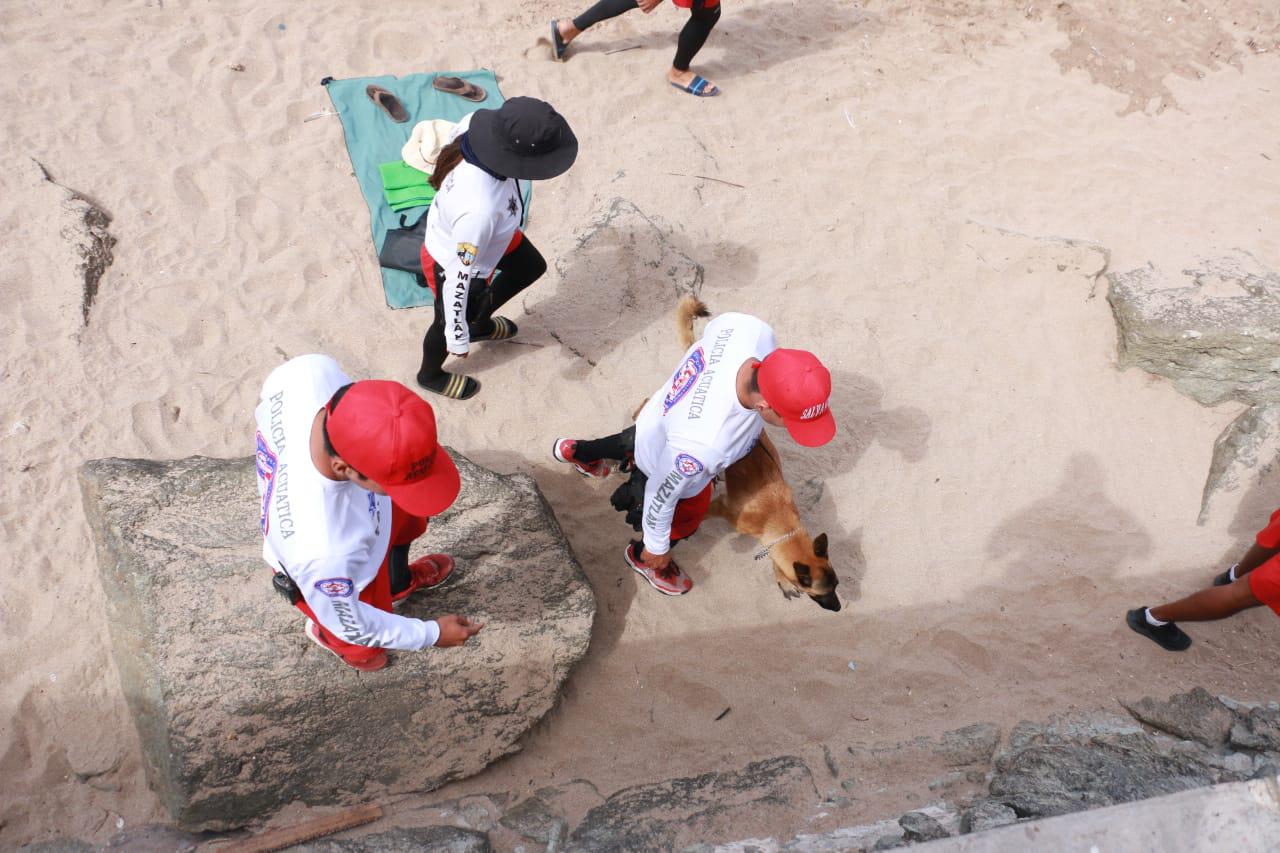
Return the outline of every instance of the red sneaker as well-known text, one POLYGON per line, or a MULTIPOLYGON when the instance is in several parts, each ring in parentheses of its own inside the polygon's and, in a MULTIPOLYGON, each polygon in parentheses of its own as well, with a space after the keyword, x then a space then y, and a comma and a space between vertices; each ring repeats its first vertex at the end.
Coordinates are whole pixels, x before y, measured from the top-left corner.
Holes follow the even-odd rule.
POLYGON ((640 559, 640 543, 630 542, 624 552, 627 564, 650 584, 654 589, 666 595, 675 596, 686 594, 693 586, 692 580, 687 576, 674 560, 669 561, 667 569, 660 571, 655 571, 644 564, 640 559))
POLYGON ((594 478, 604 478, 610 474, 611 470, 606 460, 597 460, 593 462, 580 462, 574 458, 574 452, 576 448, 576 441, 572 439, 558 438, 553 446, 553 456, 558 462, 572 464, 577 471, 584 476, 594 478))
POLYGON ((420 558, 409 564, 408 568, 411 575, 411 582, 405 589, 392 596, 393 607, 398 604, 420 589, 431 589, 444 583, 454 570, 454 561, 449 555, 435 554, 420 558))
POLYGON ((386 667, 388 660, 386 652, 381 649, 366 649, 373 654, 357 657, 352 653, 349 657, 331 645, 320 631, 318 625, 312 620, 307 618, 304 628, 304 634, 311 641, 323 649, 333 654, 349 666, 360 671, 376 671, 386 667))

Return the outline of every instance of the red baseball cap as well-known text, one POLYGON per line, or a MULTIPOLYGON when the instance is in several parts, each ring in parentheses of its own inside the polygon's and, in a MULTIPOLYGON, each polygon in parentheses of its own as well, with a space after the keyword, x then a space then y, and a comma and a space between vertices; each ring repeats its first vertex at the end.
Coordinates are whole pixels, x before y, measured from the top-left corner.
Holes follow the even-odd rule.
POLYGON ((830 373, 811 352, 789 349, 775 349, 757 366, 757 378, 760 391, 768 405, 781 416, 790 435, 802 446, 815 447, 827 443, 836 433, 836 423, 829 409, 831 386, 830 373))
POLYGON ((382 380, 366 380, 354 383, 335 405, 327 407, 327 430, 334 449, 341 458, 379 486, 404 510, 419 517, 436 515, 452 504, 461 488, 457 467, 438 443, 436 422, 433 410, 423 399, 398 382, 382 380))

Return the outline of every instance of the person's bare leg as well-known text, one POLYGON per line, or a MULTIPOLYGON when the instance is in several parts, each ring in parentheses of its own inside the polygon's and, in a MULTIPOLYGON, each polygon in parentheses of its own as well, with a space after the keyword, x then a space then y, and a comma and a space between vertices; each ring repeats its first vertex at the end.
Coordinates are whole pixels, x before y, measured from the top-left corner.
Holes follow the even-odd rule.
POLYGON ((1268 549, 1254 543, 1235 567, 1235 577, 1240 578, 1259 567, 1280 552, 1280 549, 1268 549))
POLYGON ((1205 589, 1179 600, 1149 609, 1150 616, 1162 622, 1213 621, 1227 618, 1244 610, 1260 606, 1261 602, 1253 595, 1248 579, 1242 578, 1228 585, 1205 589))
POLYGON ((567 44, 584 31, 573 25, 572 19, 562 19, 557 21, 557 29, 563 41, 567 44))

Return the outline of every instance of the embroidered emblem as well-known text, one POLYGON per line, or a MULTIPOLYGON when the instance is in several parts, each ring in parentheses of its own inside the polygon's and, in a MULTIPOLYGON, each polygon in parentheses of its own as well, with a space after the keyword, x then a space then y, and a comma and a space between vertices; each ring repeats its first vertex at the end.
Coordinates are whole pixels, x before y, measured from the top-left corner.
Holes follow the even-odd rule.
POLYGON ((706 366, 704 353, 702 348, 698 347, 688 356, 674 375, 672 380, 671 389, 664 399, 664 415, 672 409, 690 390, 706 366))
POLYGON ((375 531, 375 535, 380 534, 381 517, 381 513, 377 497, 374 493, 368 491, 368 510, 370 517, 374 522, 375 531))
POLYGON ((346 598, 351 597, 354 589, 354 584, 349 578, 328 578, 316 581, 314 585, 316 589, 328 597, 333 598, 346 598))
POLYGON ((470 266, 474 261, 478 252, 477 247, 472 244, 464 242, 457 243, 457 255, 465 266, 470 266))
POLYGON ((518 212, 518 209, 516 197, 514 195, 509 198, 507 209, 510 216, 516 216, 518 212))
POLYGON ((260 527, 264 537, 269 532, 269 506, 274 491, 278 466, 278 458, 272 451, 259 431, 256 435, 256 469, 257 475, 262 484, 261 488, 262 502, 260 518, 260 527))
POLYGON ((697 458, 685 453, 680 453, 675 460, 675 467, 684 477, 689 478, 693 477, 701 473, 704 469, 704 465, 697 458))

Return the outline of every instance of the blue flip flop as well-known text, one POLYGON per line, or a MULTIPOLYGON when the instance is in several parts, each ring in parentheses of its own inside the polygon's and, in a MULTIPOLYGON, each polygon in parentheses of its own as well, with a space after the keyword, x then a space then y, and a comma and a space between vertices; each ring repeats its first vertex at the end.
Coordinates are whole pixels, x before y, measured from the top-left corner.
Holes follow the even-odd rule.
POLYGON ((558 62, 562 60, 567 49, 567 45, 559 33, 557 20, 551 19, 551 30, 553 54, 553 59, 558 62))
POLYGON ((710 97, 718 95, 720 91, 716 86, 699 75, 695 75, 691 83, 686 86, 673 82, 670 85, 680 90, 698 97, 710 97))

